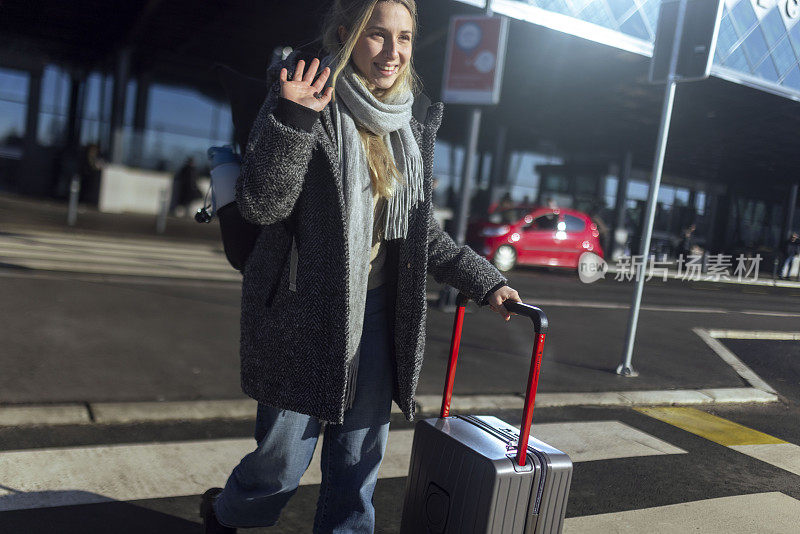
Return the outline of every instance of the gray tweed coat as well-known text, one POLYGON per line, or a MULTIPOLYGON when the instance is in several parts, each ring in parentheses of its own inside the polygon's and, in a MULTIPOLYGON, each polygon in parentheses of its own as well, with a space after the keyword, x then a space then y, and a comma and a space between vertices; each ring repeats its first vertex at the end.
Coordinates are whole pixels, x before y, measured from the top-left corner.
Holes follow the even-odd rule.
MULTIPOLYGON (((244 219, 264 226, 243 272, 241 316, 241 382, 244 393, 262 403, 307 414, 332 423, 341 423, 344 417, 347 374, 346 349, 346 320, 349 303, 347 284, 348 253, 345 228, 343 192, 337 150, 329 105, 320 114, 279 97, 279 83, 274 83, 251 130, 236 191, 236 200, 244 219)), ((466 246, 458 247, 437 223, 432 214, 432 169, 435 137, 442 120, 443 104, 431 104, 423 121, 411 118, 411 126, 423 155, 425 199, 410 214, 407 238, 389 241, 386 269, 395 305, 393 399, 410 421, 415 416, 414 396, 424 355, 426 316, 426 279, 429 271, 437 281, 448 283, 482 305, 489 291, 507 281, 490 263, 466 246)))

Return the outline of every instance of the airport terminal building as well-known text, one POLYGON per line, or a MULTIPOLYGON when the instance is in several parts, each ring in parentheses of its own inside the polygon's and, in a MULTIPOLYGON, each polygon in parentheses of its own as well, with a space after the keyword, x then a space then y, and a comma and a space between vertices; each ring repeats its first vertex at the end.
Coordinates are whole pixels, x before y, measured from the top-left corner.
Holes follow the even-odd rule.
MULTIPOLYGON (((189 155, 201 162, 207 146, 232 142, 230 104, 211 66, 219 62, 257 79, 285 46, 315 50, 320 18, 329 3, 310 0, 256 3, 232 0, 201 9, 191 0, 134 0, 113 8, 101 0, 21 2, 0 3, 0 189, 19 194, 64 198, 79 149, 96 142, 109 166, 171 175, 189 155)), ((492 201, 508 191, 516 201, 549 202, 591 213, 631 245, 641 225, 655 149, 664 86, 647 83, 661 0, 493 0, 493 11, 511 19, 501 101, 483 112, 476 191, 492 201)), ((711 79, 678 85, 655 224, 654 248, 665 253, 684 227, 695 222, 700 245, 714 252, 772 254, 791 228, 800 229, 800 217, 795 216, 800 178, 800 155, 794 139, 800 125, 800 8, 799 0, 725 0, 711 79)), ((480 14, 484 0, 418 0, 421 26, 414 62, 433 101, 440 98, 448 20, 455 14, 480 14)), ((435 203, 447 204, 461 179, 469 108, 449 104, 437 146, 435 203)))

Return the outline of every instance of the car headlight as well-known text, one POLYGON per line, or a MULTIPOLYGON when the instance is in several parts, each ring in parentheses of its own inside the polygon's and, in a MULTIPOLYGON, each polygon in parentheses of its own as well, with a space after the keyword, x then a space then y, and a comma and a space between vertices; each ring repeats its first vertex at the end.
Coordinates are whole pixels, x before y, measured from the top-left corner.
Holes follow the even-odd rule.
POLYGON ((494 237, 503 235, 507 234, 510 228, 507 224, 499 227, 488 227, 484 228, 480 231, 479 235, 483 237, 494 237))

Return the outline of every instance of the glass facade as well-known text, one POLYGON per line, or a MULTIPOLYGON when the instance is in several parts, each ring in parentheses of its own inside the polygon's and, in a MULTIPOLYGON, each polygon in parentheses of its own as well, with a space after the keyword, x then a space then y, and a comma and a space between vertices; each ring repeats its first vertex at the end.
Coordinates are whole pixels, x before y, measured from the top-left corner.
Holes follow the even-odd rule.
MULTIPOLYGON (((143 143, 143 155, 140 162, 134 162, 144 167, 173 170, 179 167, 187 157, 193 157, 200 166, 206 164, 206 151, 209 146, 231 144, 233 136, 233 126, 229 106, 211 99, 195 91, 162 85, 153 85, 149 91, 147 115, 143 143)), ((131 147, 133 140, 132 121, 126 124, 124 154, 124 160, 133 158, 131 147)))
MULTIPOLYGON (((223 145, 232 143, 233 128, 229 106, 192 90, 156 84, 148 87, 147 108, 143 134, 135 134, 134 121, 137 92, 137 80, 131 80, 127 87, 123 127, 123 163, 131 166, 172 171, 181 166, 187 157, 193 157, 201 166, 205 164, 207 148, 212 145, 223 145)), ((72 80, 68 72, 59 65, 46 65, 42 72, 37 135, 36 141, 40 147, 58 149, 66 143, 72 80)), ((30 73, 0 67, 0 156, 19 155, 17 148, 25 137, 30 73)), ((82 94, 83 103, 81 117, 80 145, 97 144, 106 153, 109 136, 113 86, 112 75, 93 71, 86 77, 82 94)))
POLYGON ((12 145, 19 145, 25 134, 26 116, 30 75, 26 72, 12 69, 0 68, 0 147, 12 145))
POLYGON ((54 146, 59 144, 66 133, 66 129, 70 95, 70 78, 66 72, 53 65, 48 65, 43 71, 40 101, 37 136, 37 142, 43 146, 54 146))
POLYGON ((800 78, 797 65, 800 61, 800 27, 797 23, 799 14, 791 9, 793 2, 785 0, 774 0, 770 2, 763 0, 726 0, 720 28, 720 37, 715 56, 715 63, 787 88, 791 90, 800 92, 800 78))
MULTIPOLYGON (((794 93, 800 93, 800 11, 795 0, 723 0, 724 6, 714 64, 736 72, 783 88, 794 93)), ((515 0, 521 3, 579 19, 650 43, 654 43, 661 0, 515 0)))
POLYGON ((660 0, 519 0, 524 3, 593 23, 634 37, 653 42, 655 38, 656 25, 660 0))

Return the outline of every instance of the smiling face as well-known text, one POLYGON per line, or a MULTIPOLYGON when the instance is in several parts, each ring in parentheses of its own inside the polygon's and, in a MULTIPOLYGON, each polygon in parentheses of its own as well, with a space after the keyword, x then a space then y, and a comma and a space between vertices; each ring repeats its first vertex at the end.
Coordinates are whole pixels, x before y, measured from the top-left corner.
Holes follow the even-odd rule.
MULTIPOLYGON (((379 1, 375 7, 373 13, 364 30, 357 40, 351 56, 352 62, 360 73, 365 77, 369 88, 385 90, 391 88, 403 70, 408 67, 412 55, 413 21, 411 14, 402 4, 389 1, 379 1)), ((339 31, 342 36, 346 35, 343 26, 339 31)))

